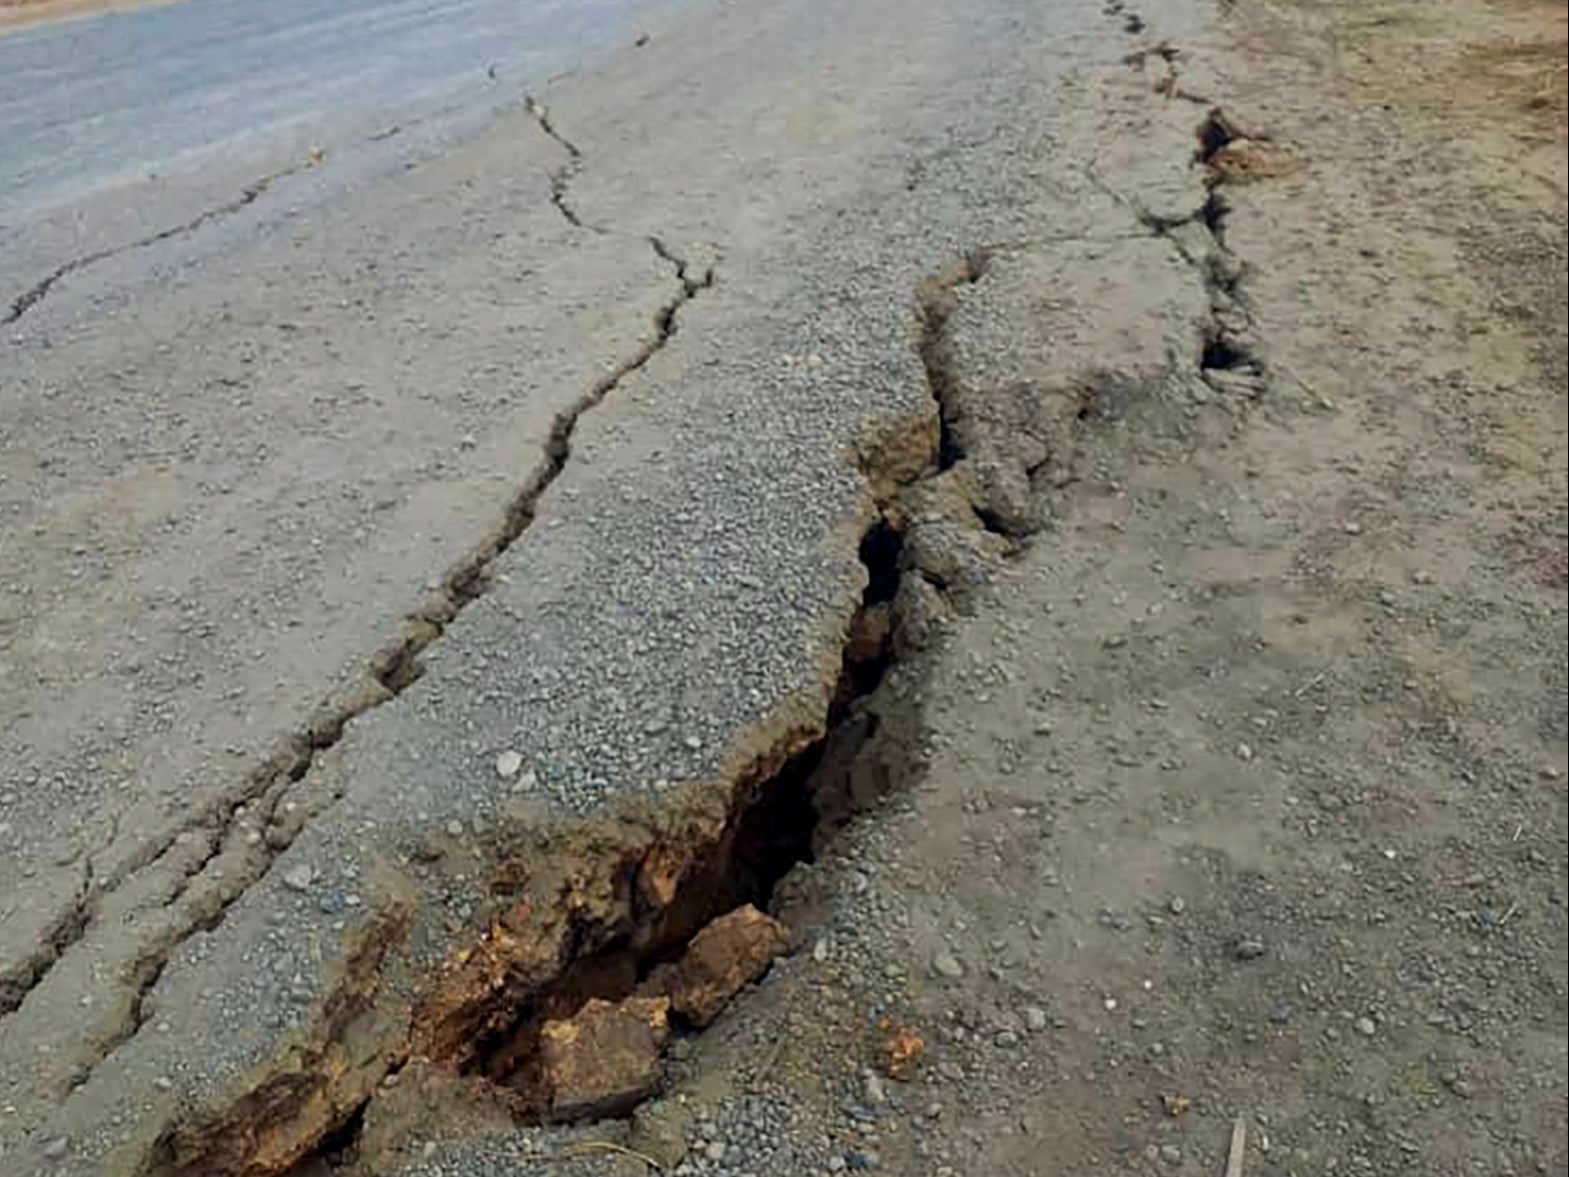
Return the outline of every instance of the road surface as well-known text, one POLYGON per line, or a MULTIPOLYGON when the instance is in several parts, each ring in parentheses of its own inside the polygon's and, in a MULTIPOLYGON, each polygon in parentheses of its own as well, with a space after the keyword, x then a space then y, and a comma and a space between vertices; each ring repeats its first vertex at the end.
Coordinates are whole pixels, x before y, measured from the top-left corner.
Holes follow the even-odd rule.
POLYGON ((0 37, 0 257, 0 302, 8 305, 57 268, 176 228, 234 199, 263 178, 330 155, 334 166, 296 176, 236 226, 234 217, 203 226, 206 247, 236 228, 252 229, 285 207, 321 202, 471 134, 528 88, 574 66, 585 53, 636 37, 635 16, 658 5, 619 0, 434 3, 333 3, 328 0, 215 0, 195 6, 155 6, 37 27, 0 37))
MULTIPOLYGON (((653 988, 707 920, 745 901, 762 902, 813 846, 827 805, 863 803, 882 787, 864 750, 894 743, 913 761, 957 754, 965 783, 926 833, 940 843, 965 815, 991 812, 994 781, 1019 767, 1015 674, 1075 722, 1076 759, 1108 758, 1106 797, 1148 754, 1140 690, 1194 658, 1188 647, 1230 588, 1168 584, 1164 567, 1219 519, 1265 545, 1275 514, 1252 513, 1245 487, 1211 503, 1187 466, 1131 468, 1140 441, 1079 455, 1078 435, 1136 419, 1179 455, 1221 445, 1272 383, 1223 204, 1210 190, 1247 139, 1213 108, 1220 81, 1185 63, 1215 40, 1218 11, 1202 0, 1136 13, 1120 1, 916 3, 900 0, 740 0, 636 7, 195 2, 0 38, 5 188, 0 199, 0 646, 0 1169, 30 1174, 315 1174, 339 1160, 412 1175, 528 1172, 542 1154, 615 1128, 537 1127, 571 1097, 541 1043, 588 999, 653 988), (905 732, 893 700, 918 700, 935 633, 963 630, 937 688, 937 724, 905 732), (1113 544, 1149 477, 1148 543, 1103 584, 1094 554, 1113 544), (1075 664, 1113 659, 1092 692, 1075 688, 1050 628, 1089 600, 1075 664), (1078 561, 1059 568, 1041 530, 1081 482, 1078 561), (989 592, 1014 602, 997 632, 959 622, 989 592), (470 1131, 501 1108, 505 1132, 470 1131)), ((933 899, 975 900, 983 877, 921 876, 905 910, 895 864, 845 889, 870 946, 911 927, 924 952, 946 926, 973 960, 982 920, 933 899)), ((1266 737, 1226 729, 1233 750, 1186 776, 1193 804, 1262 805, 1243 772, 1266 737)), ((909 969, 847 948, 840 926, 800 966, 879 963, 844 1041, 864 1042, 909 969)), ((1207 741, 1208 685, 1260 644, 1239 622, 1209 651, 1186 740, 1207 741)), ((867 1168, 812 1129, 767 1174, 867 1168)), ((932 1018, 944 1050, 1017 1032, 953 1008, 932 1018)), ((933 957, 938 983, 1005 983, 1010 944, 998 929, 990 970, 933 957)), ((1005 810, 1022 831, 1065 786, 1054 768, 1005 810)), ((707 1140, 687 1171, 742 1174, 751 1161, 707 1140)), ((1144 852, 1084 829, 1080 866, 1144 852)), ((1028 874, 1011 889, 1035 920, 1053 902, 1028 874)), ((602 1173, 632 1156, 549 1163, 549 1173, 602 1173)), ((1285 278, 1262 303, 1286 318, 1300 292, 1285 278)), ((1237 693, 1218 709, 1240 726, 1254 703, 1237 693)))

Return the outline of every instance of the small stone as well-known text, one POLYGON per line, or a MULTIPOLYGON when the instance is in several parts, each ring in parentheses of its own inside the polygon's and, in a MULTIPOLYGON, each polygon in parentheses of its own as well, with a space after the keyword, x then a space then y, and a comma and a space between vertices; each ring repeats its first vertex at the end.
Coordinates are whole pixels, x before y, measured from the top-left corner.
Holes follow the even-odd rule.
POLYGON ((1183 1154, 1179 1146, 1172 1144, 1165 1144, 1160 1147, 1160 1155, 1163 1162, 1172 1165, 1181 1164, 1183 1154))
POLYGON ((829 953, 829 944, 827 938, 820 938, 814 943, 811 954, 813 961, 817 963, 822 963, 827 960, 829 953))
POLYGON ((1024 1009, 1024 1017, 1026 1028, 1032 1032, 1042 1032, 1047 1028, 1048 1022, 1047 1016, 1044 1010, 1038 1007, 1031 1006, 1024 1009))
POLYGON ((523 756, 515 750, 509 750, 501 753, 495 758, 495 770, 498 776, 505 780, 509 780, 517 776, 523 765, 523 756))
POLYGON ((708 1160, 716 1163, 722 1161, 726 1153, 726 1145, 721 1141, 716 1140, 708 1143, 703 1151, 708 1160))
POLYGON ((1344 524, 1343 529, 1346 534, 1351 535, 1360 535, 1364 529, 1360 523, 1352 521, 1344 524))
POLYGON ((848 1167, 851 1171, 864 1171, 876 1169, 880 1166, 880 1155, 871 1150, 860 1150, 848 1154, 846 1160, 848 1167))
POLYGON ((1232 949, 1233 957, 1240 961, 1254 960, 1263 957, 1267 951, 1265 943, 1257 937, 1242 937, 1235 942, 1232 949))
POLYGON ((863 1088, 865 1101, 871 1106, 881 1106, 887 1102, 886 1091, 880 1077, 874 1072, 869 1070, 864 1073, 863 1088))
POLYGON ((1254 752, 1250 745, 1244 742, 1238 744, 1236 751, 1239 758, 1245 761, 1251 761, 1254 756, 1254 752))
POLYGON ((1274 1025, 1286 1025, 1291 1021, 1296 1011, 1296 1007, 1291 1001, 1280 1000, 1273 1003, 1270 1007, 1267 1014, 1268 1020, 1274 1025))
POLYGON ((286 870, 282 876, 283 883, 291 889, 300 892, 307 891, 311 886, 315 877, 314 867, 307 863, 298 863, 286 870))
POLYGON ((68 1136, 62 1135, 56 1135, 45 1139, 41 1146, 40 1152, 44 1159, 51 1161, 59 1161, 66 1157, 70 1149, 70 1140, 68 1136))
POLYGON ((446 832, 453 837, 461 837, 464 833, 464 828, 463 823, 459 820, 453 819, 446 824, 446 832))
POLYGON ((636 1151, 651 1158, 667 1170, 676 1170, 688 1154, 687 1134, 688 1110, 679 1100, 657 1099, 641 1103, 633 1114, 632 1130, 628 1142, 636 1151))
POLYGON ((1356 1029, 1365 1036, 1373 1036, 1377 1031, 1377 1025, 1374 1020, 1366 1016, 1362 1016, 1357 1019, 1355 1023, 1356 1029))
POLYGON ((957 980, 964 976, 964 967, 954 955, 946 951, 940 951, 932 957, 932 968, 938 975, 951 980, 957 980))
POLYGON ((1184 913, 1186 909, 1186 904, 1184 899, 1179 896, 1174 896, 1168 902, 1168 909, 1172 915, 1180 915, 1184 913))

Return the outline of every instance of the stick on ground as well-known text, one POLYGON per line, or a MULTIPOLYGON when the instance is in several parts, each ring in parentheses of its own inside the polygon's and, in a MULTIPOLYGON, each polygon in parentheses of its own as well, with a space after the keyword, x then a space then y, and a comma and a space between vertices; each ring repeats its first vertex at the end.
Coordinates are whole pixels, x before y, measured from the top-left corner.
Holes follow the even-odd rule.
POLYGON ((1244 1117, 1239 1115, 1233 1125, 1225 1177, 1242 1177, 1246 1142, 1246 1126, 1244 1117))

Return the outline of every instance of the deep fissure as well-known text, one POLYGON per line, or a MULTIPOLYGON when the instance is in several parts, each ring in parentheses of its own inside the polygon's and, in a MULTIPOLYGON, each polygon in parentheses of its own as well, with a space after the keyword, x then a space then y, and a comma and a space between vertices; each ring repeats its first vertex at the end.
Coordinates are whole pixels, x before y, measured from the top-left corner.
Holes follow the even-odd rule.
MULTIPOLYGON (((433 1060, 462 1076, 484 1081, 521 1122, 550 1120, 550 1092, 542 1070, 541 1035, 546 1022, 575 1016, 591 999, 619 1002, 636 995, 713 920, 745 904, 769 911, 779 883, 799 864, 814 862, 832 836, 871 801, 905 786, 904 759, 878 754, 879 739, 900 724, 888 722, 896 710, 900 721, 918 723, 908 708, 892 706, 878 691, 899 658, 897 606, 905 576, 921 574, 910 566, 901 511, 886 503, 858 542, 858 555, 866 580, 841 648, 840 670, 826 708, 821 735, 755 779, 737 782, 725 826, 699 867, 686 875, 668 903, 647 911, 605 943, 589 949, 594 932, 574 929, 560 970, 548 983, 520 992, 504 988, 483 1005, 465 1012, 462 1031, 450 1036, 451 1053, 433 1060)), ((986 254, 979 250, 917 290, 916 308, 920 332, 916 343, 942 435, 952 436, 942 397, 951 377, 939 349, 944 324, 955 305, 953 287, 979 279, 986 266, 986 254)), ((358 1142, 352 1127, 335 1130, 312 1155, 353 1155, 358 1142)), ((943 469, 939 453, 932 453, 921 479, 934 477, 943 469)), ((366 1104, 353 1109, 352 1122, 364 1122, 366 1104)))
MULTIPOLYGON (((869 703, 894 661, 894 623, 891 612, 905 569, 902 536, 893 517, 881 514, 860 541, 859 554, 867 579, 842 652, 840 674, 828 707, 823 734, 766 774, 738 786, 727 821, 708 858, 684 879, 668 904, 643 914, 641 921, 598 948, 566 947, 564 968, 547 984, 524 994, 499 994, 494 1008, 472 1011, 474 1032, 452 1056, 430 1060, 482 1085, 522 1123, 552 1122, 549 1087, 541 1066, 541 1035, 545 1022, 574 1017, 590 1000, 621 1001, 651 990, 662 967, 674 963, 697 934, 719 917, 747 904, 765 912, 772 907, 777 886, 798 864, 815 862, 827 841, 866 800, 856 795, 859 760, 883 727, 883 718, 869 703), (884 615, 873 627, 877 640, 864 641, 868 615, 884 615)), ((352 1109, 346 1122, 328 1134, 306 1159, 355 1158, 371 1097, 352 1109)), ((676 1017, 679 1034, 702 1032, 676 1017)), ((588 941, 593 934, 585 927, 573 940, 588 941)))
POLYGON ((832 826, 852 803, 845 793, 857 756, 877 730, 878 720, 865 704, 880 685, 893 660, 892 625, 876 622, 877 640, 861 641, 870 613, 890 610, 900 584, 902 540, 892 521, 883 516, 864 535, 858 551, 868 580, 842 652, 840 673, 828 706, 824 734, 787 759, 772 773, 738 788, 729 819, 710 859, 684 881, 668 905, 648 915, 653 929, 633 928, 604 947, 572 961, 553 984, 526 999, 507 1023, 487 1033, 469 1057, 458 1062, 459 1073, 480 1075, 521 1094, 526 1108, 531 1087, 537 1083, 537 1039, 543 1021, 573 1016, 589 998, 620 1000, 635 994, 659 966, 675 960, 694 935, 718 917, 746 904, 769 911, 778 884, 796 865, 815 861, 832 826))
POLYGON ((583 166, 583 153, 577 145, 558 130, 547 107, 531 95, 525 95, 524 107, 545 135, 563 149, 567 156, 567 162, 552 173, 549 180, 551 202, 565 220, 574 227, 599 232, 604 231, 585 222, 570 202, 569 197, 570 186, 583 166))

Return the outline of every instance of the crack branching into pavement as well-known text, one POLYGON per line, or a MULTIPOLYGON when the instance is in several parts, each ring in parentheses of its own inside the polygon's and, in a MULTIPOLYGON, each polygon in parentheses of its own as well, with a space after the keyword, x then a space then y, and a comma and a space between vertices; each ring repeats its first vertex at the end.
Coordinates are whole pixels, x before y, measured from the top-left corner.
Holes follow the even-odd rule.
MULTIPOLYGON (((191 865, 164 907, 174 907, 230 847, 230 833, 243 821, 256 835, 268 829, 266 861, 228 872, 217 913, 202 909, 189 921, 193 930, 214 926, 226 908, 258 878, 290 838, 276 832, 277 807, 289 784, 302 780, 317 753, 337 744, 348 721, 394 697, 418 676, 417 656, 469 600, 483 591, 484 569, 529 526, 538 498, 560 473, 569 455, 571 434, 579 417, 600 402, 624 377, 642 367, 674 335, 678 310, 714 282, 714 267, 695 268, 656 236, 645 238, 656 257, 671 267, 682 289, 655 314, 655 337, 607 375, 555 419, 545 445, 545 463, 519 491, 502 524, 447 576, 438 595, 414 615, 403 638, 375 655, 371 667, 374 683, 323 707, 304 730, 283 735, 273 751, 215 806, 153 843, 122 866, 116 877, 90 880, 28 958, 0 984, 0 1019, 14 1012, 64 954, 90 928, 102 893, 165 857, 181 835, 196 830, 214 831, 212 853, 191 865)), ((109 257, 194 232, 205 224, 254 204, 275 182, 317 166, 324 157, 318 149, 301 162, 252 182, 235 200, 205 211, 191 220, 126 245, 89 254, 65 264, 16 299, 0 321, 0 326, 15 321, 41 300, 59 279, 109 257)), ((606 232, 583 223, 566 200, 567 187, 583 165, 582 151, 557 130, 546 108, 529 95, 523 103, 545 134, 564 148, 569 162, 551 178, 551 202, 573 226, 606 232)), ((139 994, 145 994, 158 977, 172 944, 135 963, 139 994)), ((94 1051, 100 1060, 137 1029, 129 1023, 94 1051)))
POLYGON ((595 232, 605 232, 602 228, 586 223, 569 200, 570 186, 583 167, 583 153, 577 145, 558 130, 547 107, 531 95, 525 95, 524 108, 535 120, 541 131, 563 149, 567 157, 567 161, 550 176, 551 201, 564 219, 574 227, 595 232))
MULTIPOLYGON (((555 416, 544 447, 544 461, 518 490, 500 525, 445 576, 440 592, 413 617, 403 639, 374 657, 372 671, 380 689, 363 693, 339 711, 322 715, 306 731, 290 737, 286 749, 253 775, 251 789, 226 815, 214 840, 214 851, 187 876, 186 885, 200 878, 233 843, 234 828, 242 817, 248 826, 277 826, 275 817, 288 785, 304 780, 317 754, 336 746, 352 721, 397 697, 421 676, 421 654, 442 636, 450 622, 488 589, 490 566, 521 537, 535 519, 541 498, 569 464, 573 434, 580 420, 605 400, 628 376, 644 367, 677 334, 679 310, 715 282, 713 265, 693 274, 690 264, 655 239, 650 247, 673 267, 681 288, 654 316, 655 335, 555 416)), ((95 1052, 94 1062, 101 1061, 142 1027, 144 1001, 177 945, 197 931, 215 929, 230 906, 260 877, 298 832, 298 824, 283 835, 263 840, 244 875, 233 878, 221 900, 178 936, 170 937, 135 965, 137 990, 124 1023, 95 1052)), ((185 890, 183 886, 169 902, 174 903, 185 890)))
POLYGON ((89 858, 83 873, 83 879, 73 896, 68 908, 41 937, 37 949, 0 983, 0 1019, 14 1012, 21 1004, 26 995, 58 960, 63 953, 82 936, 94 915, 94 877, 89 858))
POLYGON ((655 316, 655 336, 591 387, 569 407, 556 415, 544 448, 545 462, 518 492, 501 526, 448 575, 436 602, 425 608, 404 640, 376 657, 374 676, 394 696, 420 675, 419 656, 464 606, 484 592, 489 566, 532 524, 540 498, 563 471, 571 455, 571 438, 580 419, 603 401, 628 376, 644 367, 676 334, 680 309, 715 282, 715 268, 710 266, 693 275, 687 262, 673 255, 656 241, 652 246, 658 256, 670 262, 681 285, 679 293, 658 310, 655 316))
POLYGON ((313 150, 306 159, 262 177, 245 186, 234 199, 203 211, 190 220, 124 244, 91 252, 63 263, 16 297, 0 317, 0 326, 14 323, 45 298, 56 284, 70 275, 109 258, 153 246, 162 242, 194 233, 211 222, 237 213, 255 202, 280 180, 312 169, 324 159, 321 150, 313 150))

